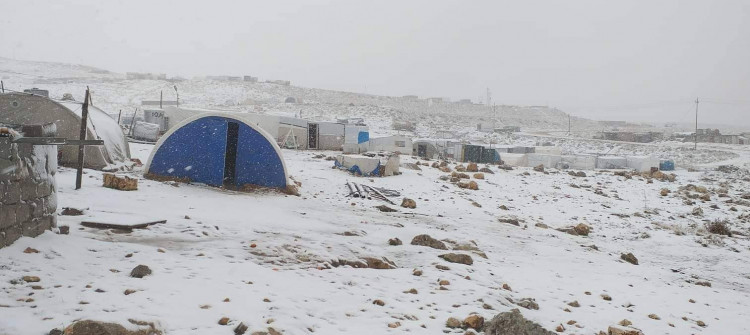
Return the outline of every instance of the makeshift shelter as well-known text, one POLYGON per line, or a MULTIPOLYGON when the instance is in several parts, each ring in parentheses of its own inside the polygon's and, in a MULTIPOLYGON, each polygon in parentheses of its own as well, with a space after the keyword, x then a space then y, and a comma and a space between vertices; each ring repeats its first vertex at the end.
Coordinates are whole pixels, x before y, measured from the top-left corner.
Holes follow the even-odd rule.
POLYGON ((562 153, 562 148, 557 146, 535 146, 534 149, 533 153, 541 154, 556 155, 561 155, 562 153))
POLYGON ((560 162, 568 166, 566 167, 572 169, 585 170, 594 170, 596 167, 596 163, 597 159, 596 156, 586 155, 563 155, 560 162))
POLYGON ((401 173, 399 171, 400 160, 399 155, 395 154, 384 156, 349 155, 343 154, 337 156, 334 165, 335 167, 348 170, 356 175, 365 176, 390 176, 401 173))
MULTIPOLYGON (((73 100, 53 100, 46 97, 24 93, 6 93, 0 95, 0 121, 7 124, 40 124, 55 123, 57 130, 57 136, 72 140, 78 140, 80 135, 82 106, 82 102, 77 102, 73 100)), ((102 139, 105 144, 98 146, 85 146, 84 151, 84 167, 94 169, 114 169, 121 165, 130 163, 130 153, 128 143, 121 129, 115 120, 102 110, 89 104, 86 139, 102 139)), ((59 164, 67 166, 77 165, 78 151, 78 146, 65 145, 67 146, 58 146, 59 164)))
POLYGON ((601 169, 623 169, 627 167, 627 160, 625 157, 613 156, 598 156, 596 163, 596 168, 601 169))
POLYGON ((152 179, 186 181, 233 188, 241 188, 249 186, 258 186, 278 188, 285 188, 287 184, 287 174, 285 164, 279 148, 273 138, 265 131, 235 114, 221 113, 205 113, 182 121, 167 132, 157 143, 149 158, 145 171, 145 176, 152 179))
POLYGON ((527 154, 504 153, 500 155, 500 159, 504 162, 505 165, 517 167, 523 167, 528 166, 528 161, 527 154))
POLYGON ((497 151, 493 149, 478 145, 464 144, 461 147, 460 156, 456 159, 462 162, 487 163, 493 163, 498 161, 501 159, 497 151))
POLYGON ((627 167, 635 170, 641 172, 649 172, 653 168, 659 170, 660 162, 659 158, 651 156, 629 156, 625 159, 627 159, 627 167))
POLYGON ((431 159, 435 159, 440 157, 441 153, 440 149, 438 148, 437 143, 431 141, 423 140, 418 140, 413 142, 412 155, 414 156, 431 159))
POLYGON ((308 122, 308 149, 327 150, 342 150, 345 142, 345 124, 333 122, 308 122))
POLYGON ((541 165, 542 165, 546 168, 556 168, 557 164, 561 162, 561 156, 559 155, 533 153, 526 155, 527 159, 527 166, 531 167, 535 167, 541 165))
POLYGON ((375 138, 369 138, 368 151, 385 151, 405 154, 409 154, 413 149, 412 141, 409 137, 402 135, 393 135, 391 136, 375 138))

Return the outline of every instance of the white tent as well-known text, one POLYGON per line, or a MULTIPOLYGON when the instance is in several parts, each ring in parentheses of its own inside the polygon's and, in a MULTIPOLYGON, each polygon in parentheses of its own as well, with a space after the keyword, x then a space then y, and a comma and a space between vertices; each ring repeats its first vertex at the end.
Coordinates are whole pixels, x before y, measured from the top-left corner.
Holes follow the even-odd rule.
POLYGON ((596 168, 601 169, 622 169, 627 167, 627 160, 625 157, 613 156, 598 156, 596 163, 596 168))
POLYGON ((535 167, 542 164, 545 168, 554 168, 561 160, 561 156, 559 155, 533 153, 526 155, 527 159, 527 166, 531 167, 535 167))
POLYGON ((659 168, 660 164, 660 159, 656 157, 650 156, 627 156, 627 167, 635 170, 641 172, 649 172, 653 168, 659 168))
POLYGON ((499 158, 507 165, 517 167, 523 167, 528 166, 528 161, 527 154, 502 153, 499 158))
POLYGON ((411 154, 413 148, 412 139, 403 135, 395 135, 391 136, 376 138, 370 138, 368 147, 368 151, 383 151, 396 152, 404 154, 411 154))
POLYGON ((588 170, 594 170, 596 167, 597 157, 590 155, 565 155, 561 157, 561 162, 567 164, 569 169, 588 170))

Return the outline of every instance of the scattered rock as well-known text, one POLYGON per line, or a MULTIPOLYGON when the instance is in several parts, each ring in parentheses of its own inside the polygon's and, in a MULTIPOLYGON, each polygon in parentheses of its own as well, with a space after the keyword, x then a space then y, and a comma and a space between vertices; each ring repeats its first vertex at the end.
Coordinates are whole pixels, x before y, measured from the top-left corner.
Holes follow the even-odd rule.
POLYGON ((234 328, 234 331, 235 335, 240 335, 245 334, 248 329, 248 326, 244 325, 245 324, 241 322, 238 326, 234 328))
POLYGON ((448 280, 439 280, 438 284, 442 286, 449 285, 450 285, 450 281, 448 280))
POLYGON ((436 264, 435 267, 440 270, 449 271, 450 269, 449 267, 441 264, 436 264))
POLYGON ((478 179, 482 180, 486 178, 485 177, 483 173, 477 173, 473 174, 473 176, 474 179, 478 179))
POLYGON ((704 324, 706 323, 700 320, 699 320, 695 323, 699 326, 701 327, 705 327, 708 325, 704 324))
POLYGON ((385 205, 380 205, 375 207, 376 208, 382 212, 397 212, 397 210, 389 207, 385 205))
POLYGON ((451 317, 447 319, 446 324, 445 324, 447 328, 457 328, 461 327, 461 322, 459 319, 452 317, 451 317))
POLYGON ((531 298, 521 298, 516 304, 521 307, 528 309, 538 310, 539 309, 539 305, 535 301, 535 299, 531 298))
POLYGON ((421 276, 423 274, 422 270, 416 269, 413 270, 413 275, 416 276, 421 276))
POLYGON ((74 323, 66 328, 63 333, 66 335, 160 335, 163 333, 156 329, 152 323, 144 323, 138 325, 148 325, 148 328, 142 328, 135 331, 131 331, 119 324, 102 322, 89 320, 82 320, 74 323))
POLYGON ((660 195, 663 196, 667 196, 670 192, 670 190, 666 188, 662 188, 660 192, 660 195))
POLYGON ((66 235, 68 235, 70 230, 70 227, 66 225, 62 225, 58 227, 59 234, 66 235))
POLYGON ((401 207, 413 209, 417 208, 416 207, 416 203, 413 199, 407 198, 403 198, 402 202, 401 207))
POLYGON ((570 302, 566 305, 577 308, 581 306, 580 305, 578 301, 576 300, 571 302, 570 302))
POLYGON ((469 172, 479 172, 478 167, 476 163, 469 163, 466 168, 466 171, 469 172))
POLYGON ((63 331, 55 328, 55 329, 50 330, 48 333, 48 335, 63 335, 63 331))
POLYGON ((624 319, 619 322, 619 325, 624 326, 628 326, 632 325, 632 322, 626 319, 624 319))
POLYGON ((625 326, 615 325, 608 327, 608 335, 644 335, 640 330, 633 328, 625 326))
POLYGON ((128 295, 132 294, 136 292, 136 290, 131 289, 127 289, 124 291, 124 295, 128 295))
POLYGON ((148 266, 144 265, 138 265, 131 271, 130 276, 130 277, 137 278, 142 278, 152 273, 151 269, 148 266))
POLYGON ((623 253, 622 255, 621 253, 621 259, 629 263, 636 265, 638 265, 638 259, 631 253, 626 253, 628 254, 623 253))
POLYGON ((539 172, 544 172, 545 170, 543 163, 538 165, 533 168, 534 171, 539 172))
POLYGON ((397 328, 401 326, 401 323, 399 322, 392 322, 394 323, 389 323, 388 326, 390 328, 397 328))
POLYGON ((448 249, 445 244, 441 241, 435 239, 426 234, 421 234, 423 235, 418 235, 413 238, 411 242, 411 245, 427 246, 433 248, 442 250, 446 250, 448 249))
POLYGON ((473 260, 470 255, 453 253, 447 253, 449 254, 445 254, 439 255, 439 257, 449 262, 454 263, 458 263, 467 265, 471 265, 473 264, 473 260))
POLYGON ((403 244, 401 240, 398 238, 392 238, 388 240, 389 245, 394 246, 402 245, 403 244))
POLYGON ((478 331, 481 330, 484 325, 484 321, 485 321, 483 317, 478 315, 471 315, 464 319, 463 324, 464 328, 469 328, 474 329, 478 331))
POLYGON ((414 288, 412 288, 408 290, 403 292, 403 293, 412 294, 418 294, 418 291, 414 288))
POLYGON ((228 317, 222 317, 218 322, 218 324, 223 326, 227 325, 230 320, 228 317))
POLYGON ((478 171, 480 172, 488 174, 494 174, 494 172, 490 169, 486 167, 482 168, 478 171))
POLYGON ((65 216, 78 216, 83 215, 84 211, 84 210, 76 208, 70 207, 63 207, 62 211, 61 211, 60 215, 65 216))
POLYGON ((601 296, 603 300, 607 301, 611 301, 612 300, 611 296, 610 296, 607 294, 602 294, 599 296, 601 296))
POLYGON ((553 335, 554 333, 545 329, 540 325, 532 321, 525 319, 518 309, 512 309, 511 311, 498 314, 493 318, 485 323, 484 332, 485 335, 553 335))
POLYGON ((654 314, 650 314, 647 316, 651 319, 658 320, 660 320, 660 317, 658 315, 654 314))
POLYGON ((559 324, 556 328, 555 330, 558 332, 563 332, 565 331, 565 327, 561 324, 559 324))
POLYGON ((385 304, 385 302, 383 300, 377 299, 373 301, 373 304, 380 306, 384 306, 385 304))
POLYGON ((26 282, 40 282, 40 278, 37 276, 23 276, 22 280, 26 282))
POLYGON ((40 252, 36 249, 29 247, 28 247, 22 252, 27 254, 34 253, 38 253, 40 252))

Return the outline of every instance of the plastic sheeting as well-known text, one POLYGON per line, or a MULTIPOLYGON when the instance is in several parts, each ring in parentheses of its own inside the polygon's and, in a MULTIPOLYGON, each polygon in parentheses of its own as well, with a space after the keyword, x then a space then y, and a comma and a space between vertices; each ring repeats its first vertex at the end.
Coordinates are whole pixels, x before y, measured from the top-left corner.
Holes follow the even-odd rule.
POLYGON ((613 156, 599 156, 596 161, 596 168, 601 169, 623 169, 627 167, 627 160, 625 157, 613 156))
POLYGON ((528 166, 527 154, 504 153, 500 155, 500 159, 507 165, 517 167, 523 167, 528 166))
POLYGON ((650 156, 627 156, 627 167, 633 169, 640 172, 649 172, 653 168, 659 168, 660 164, 660 160, 656 157, 650 156))
POLYGON ((160 124, 148 123, 149 122, 136 121, 134 126, 133 133, 133 137, 140 140, 150 141, 154 142, 158 140, 160 128, 160 124))
POLYGON ((561 157, 561 162, 567 164, 567 167, 571 169, 584 170, 594 170, 596 167, 597 158, 595 156, 587 155, 565 155, 561 157))
POLYGON ((561 156, 559 155, 532 153, 534 154, 527 154, 527 166, 531 167, 535 167, 542 164, 545 168, 552 168, 556 167, 559 162, 561 162, 561 156))
POLYGON ((379 158, 355 155, 338 155, 333 165, 339 168, 343 168, 353 173, 365 176, 378 176, 381 164, 379 158))
POLYGON ((662 171, 671 171, 675 170, 675 164, 673 160, 669 159, 664 159, 660 161, 659 169, 662 171))
POLYGON ((562 148, 557 146, 538 146, 534 148, 534 153, 539 154, 557 155, 561 155, 562 153, 562 148))

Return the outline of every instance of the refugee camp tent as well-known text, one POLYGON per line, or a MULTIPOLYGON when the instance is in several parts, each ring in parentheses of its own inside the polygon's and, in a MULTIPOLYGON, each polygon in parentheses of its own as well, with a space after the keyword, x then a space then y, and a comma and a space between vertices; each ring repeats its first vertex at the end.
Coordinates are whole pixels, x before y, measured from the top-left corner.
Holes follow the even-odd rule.
POLYGON ((625 157, 613 156, 598 156, 596 163, 596 168, 601 169, 622 169, 627 167, 627 160, 625 157))
POLYGON ((627 167, 633 169, 640 172, 649 172, 653 168, 658 169, 660 165, 660 161, 659 158, 651 156, 627 156, 627 167))
POLYGON ((464 144, 461 148, 461 154, 458 160, 462 162, 487 163, 492 163, 496 162, 500 160, 500 156, 495 149, 485 147, 480 145, 464 144))
POLYGON ((533 152, 539 154, 562 155, 562 148, 557 146, 535 146, 533 152))
POLYGON ((528 166, 527 154, 504 153, 500 154, 500 158, 504 163, 506 165, 517 167, 523 167, 528 166))
POLYGON ((285 188, 287 184, 287 172, 279 147, 268 133, 235 114, 223 113, 206 113, 189 118, 176 125, 160 138, 151 154, 145 169, 145 176, 152 179, 186 181, 196 182, 214 186, 223 186, 233 188, 241 188, 249 185, 279 188, 285 188))
MULTIPOLYGON (((6 93, 0 95, 0 122, 8 124, 40 124, 55 123, 57 130, 57 136, 77 141, 80 137, 82 102, 77 102, 73 100, 53 100, 46 97, 24 93, 6 93)), ((113 169, 123 164, 130 163, 130 153, 128 143, 121 129, 115 120, 102 110, 93 105, 89 105, 86 139, 101 139, 105 143, 100 146, 86 146, 84 150, 84 167, 94 169, 113 169)), ((73 166, 77 164, 78 152, 78 146, 65 145, 58 147, 60 165, 73 166)))
POLYGON ((308 122, 308 149, 327 150, 342 150, 345 142, 345 124, 334 122, 308 122))
POLYGON ((413 142, 412 155, 424 158, 433 159, 437 159, 440 155, 440 151, 435 142, 424 140, 418 140, 413 142))
POLYGON ((561 156, 559 155, 533 153, 526 155, 527 162, 527 166, 531 167, 535 167, 541 165, 542 165, 546 168, 553 168, 557 166, 557 164, 561 162, 561 156))
POLYGON ((594 170, 596 167, 596 156, 588 155, 562 155, 561 158, 561 162, 567 165, 567 168, 573 169, 584 170, 594 170))
POLYGON ((413 149, 412 141, 409 137, 402 135, 393 135, 391 136, 375 138, 369 138, 368 151, 384 151, 401 153, 405 154, 409 154, 413 149))

